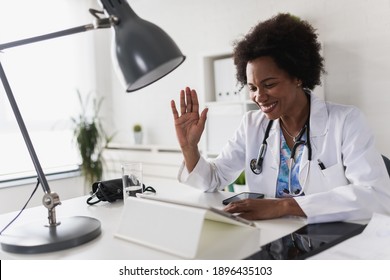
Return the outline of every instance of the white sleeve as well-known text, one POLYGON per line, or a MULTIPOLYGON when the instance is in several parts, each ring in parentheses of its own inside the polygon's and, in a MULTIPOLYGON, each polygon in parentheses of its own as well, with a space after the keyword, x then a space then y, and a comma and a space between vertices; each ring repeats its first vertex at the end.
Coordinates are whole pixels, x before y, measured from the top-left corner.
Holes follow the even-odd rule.
POLYGON ((201 156, 198 162, 193 170, 189 173, 184 161, 183 162, 179 170, 178 177, 179 182, 183 183, 196 188, 202 190, 206 192, 212 192, 217 190, 216 184, 212 178, 214 178, 212 170, 214 165, 201 156))

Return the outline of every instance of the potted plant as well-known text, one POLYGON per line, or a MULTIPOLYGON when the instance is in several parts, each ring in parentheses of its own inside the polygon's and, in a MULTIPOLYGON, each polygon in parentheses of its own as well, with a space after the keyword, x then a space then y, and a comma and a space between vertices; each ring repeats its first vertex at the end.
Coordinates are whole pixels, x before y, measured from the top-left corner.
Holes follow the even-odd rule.
POLYGON ((91 187, 93 183, 102 179, 104 161, 102 155, 103 152, 114 136, 108 137, 103 129, 101 121, 99 117, 99 113, 103 99, 102 97, 98 100, 95 98, 92 99, 92 108, 88 108, 91 106, 91 94, 88 95, 84 101, 80 93, 77 89, 77 92, 81 107, 81 113, 76 117, 71 119, 74 125, 73 132, 74 130, 74 136, 80 155, 82 161, 80 166, 82 174, 85 178, 85 182, 87 186, 91 187), (87 113, 92 109, 91 116, 87 113))
POLYGON ((143 135, 142 130, 142 126, 139 124, 135 124, 133 127, 133 131, 135 144, 142 144, 143 135))
POLYGON ((237 178, 234 182, 233 185, 233 191, 238 193, 248 191, 248 188, 246 184, 245 172, 243 171, 237 178))

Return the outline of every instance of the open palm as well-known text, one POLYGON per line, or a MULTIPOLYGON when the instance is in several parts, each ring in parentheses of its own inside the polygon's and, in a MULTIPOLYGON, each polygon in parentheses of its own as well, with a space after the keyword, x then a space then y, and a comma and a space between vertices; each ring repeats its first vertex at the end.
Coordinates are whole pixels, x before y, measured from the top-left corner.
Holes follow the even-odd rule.
POLYGON ((204 109, 200 115, 199 112, 199 104, 197 95, 196 91, 186 87, 185 90, 180 90, 180 116, 179 114, 174 101, 172 99, 171 105, 177 137, 180 145, 182 149, 192 148, 196 148, 199 142, 204 129, 207 113, 207 109, 204 109))

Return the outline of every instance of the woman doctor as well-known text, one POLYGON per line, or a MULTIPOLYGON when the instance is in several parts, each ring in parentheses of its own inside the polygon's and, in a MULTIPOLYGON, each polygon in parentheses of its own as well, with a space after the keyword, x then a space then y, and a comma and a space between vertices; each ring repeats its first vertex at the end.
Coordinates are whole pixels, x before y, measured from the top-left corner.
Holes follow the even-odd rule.
POLYGON ((225 211, 238 214, 244 218, 254 220, 275 218, 289 215, 307 217, 309 223, 346 220, 369 219, 374 212, 390 214, 390 180, 380 153, 375 148, 374 137, 361 112, 355 107, 326 102, 311 94, 315 86, 320 84, 320 78, 324 70, 323 59, 320 54, 320 48, 315 31, 309 23, 289 14, 278 14, 272 18, 258 24, 240 41, 235 43, 234 54, 238 82, 248 87, 251 100, 257 104, 260 110, 247 112, 236 132, 216 159, 207 160, 200 155, 198 145, 206 122, 207 108, 199 114, 199 105, 196 91, 187 87, 180 92, 180 114, 173 100, 171 104, 177 137, 184 157, 184 162, 179 174, 179 181, 208 192, 222 189, 235 180, 240 173, 245 170, 247 184, 251 192, 257 192, 266 194, 266 199, 248 199, 231 203, 226 207, 225 211))

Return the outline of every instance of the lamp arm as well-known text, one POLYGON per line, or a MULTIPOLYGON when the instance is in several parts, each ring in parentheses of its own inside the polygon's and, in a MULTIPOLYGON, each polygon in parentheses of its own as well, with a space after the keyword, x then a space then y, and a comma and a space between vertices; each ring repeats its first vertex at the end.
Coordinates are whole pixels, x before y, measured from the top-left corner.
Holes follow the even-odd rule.
POLYGON ((50 188, 37 156, 28 132, 21 114, 13 94, 7 78, 2 65, 0 61, 0 77, 4 88, 11 106, 21 132, 28 150, 36 171, 38 176, 39 182, 41 185, 45 194, 42 201, 43 205, 49 210, 49 225, 57 225, 54 208, 61 203, 57 194, 51 192, 50 188))
POLYGON ((87 24, 89 25, 85 25, 72 28, 60 31, 47 34, 29 38, 24 39, 11 42, 2 44, 0 44, 0 50, 2 50, 19 46, 33 43, 51 39, 65 36, 74 34, 79 33, 90 30, 95 29, 95 26, 92 24, 87 24))
POLYGON ((19 40, 2 44, 0 44, 0 51, 6 49, 28 44, 47 40, 79 33, 96 29, 110 28, 114 25, 119 23, 119 19, 114 16, 110 16, 106 18, 102 18, 97 15, 104 13, 90 8, 90 12, 95 18, 94 23, 90 24, 83 25, 76 27, 68 29, 47 34, 29 38, 19 40))
MULTIPOLYGON (((23 137, 38 176, 39 181, 45 193, 42 200, 43 205, 48 209, 49 226, 54 226, 58 225, 56 221, 55 207, 61 204, 59 197, 57 194, 51 191, 45 175, 41 166, 25 124, 10 86, 2 65, 0 60, 0 77, 4 88, 23 137)), ((89 24, 56 32, 11 42, 3 44, 0 44, 0 51, 6 49, 10 48, 42 41, 65 36, 74 34, 99 28, 108 28, 117 22, 115 18, 112 17, 108 18, 97 18, 95 24, 89 24)))

